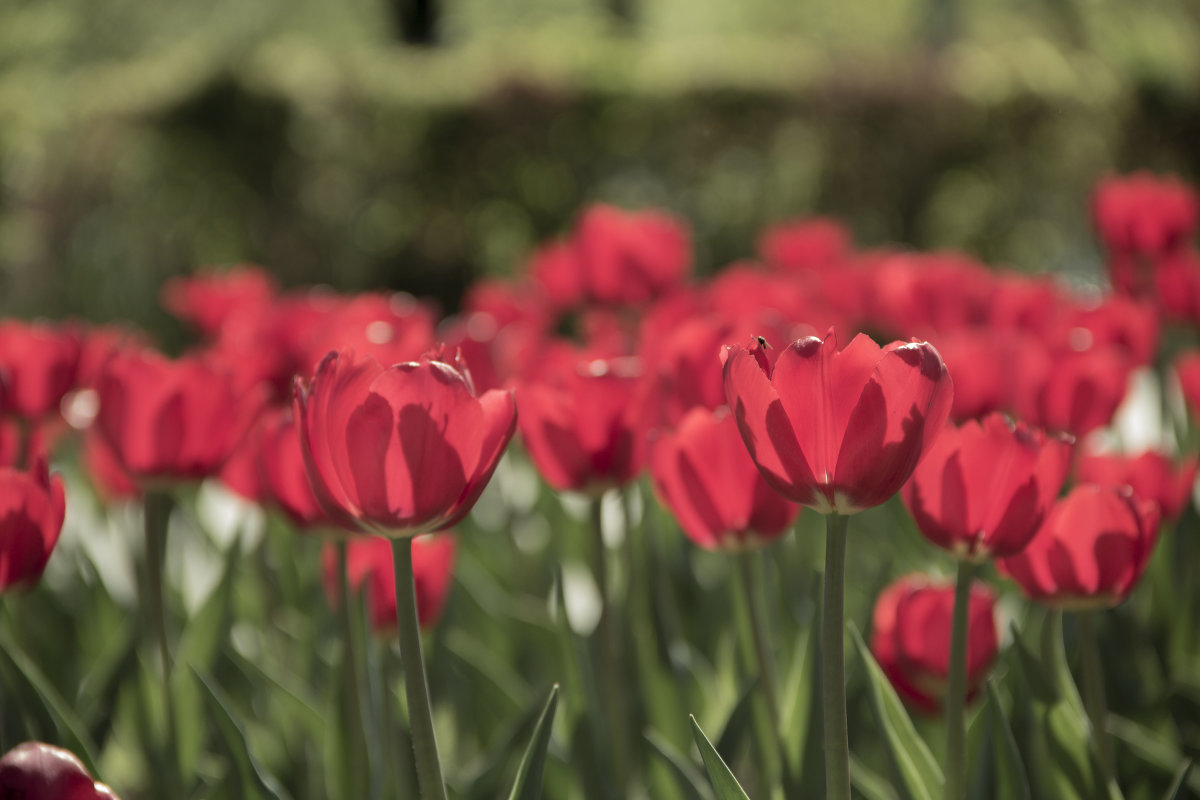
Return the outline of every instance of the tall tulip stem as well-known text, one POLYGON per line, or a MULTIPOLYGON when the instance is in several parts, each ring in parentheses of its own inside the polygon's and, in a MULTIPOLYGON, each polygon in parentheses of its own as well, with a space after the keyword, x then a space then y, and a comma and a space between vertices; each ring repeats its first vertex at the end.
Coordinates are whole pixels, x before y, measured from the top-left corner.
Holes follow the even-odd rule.
POLYGON ((423 658, 420 631, 417 612, 412 553, 412 538, 392 539, 396 590, 398 627, 406 693, 419 787, 423 800, 448 800, 441 768, 433 722, 431 699, 423 658))
POLYGON ((176 731, 173 695, 170 688, 172 662, 169 650, 166 615, 166 605, 163 578, 169 521, 173 507, 173 498, 168 492, 157 489, 148 489, 145 494, 143 504, 144 539, 147 595, 143 601, 143 607, 151 615, 152 634, 156 640, 162 673, 161 682, 165 716, 168 769, 172 777, 176 774, 177 764, 176 731))
POLYGON ((1095 612, 1086 610, 1077 615, 1080 636, 1083 689, 1086 708, 1091 724, 1099 762, 1105 781, 1110 784, 1115 780, 1114 758, 1110 739, 1106 730, 1107 708, 1098 643, 1095 627, 1095 612))
POLYGON ((823 732, 825 756, 826 800, 849 800, 850 792, 848 731, 845 689, 844 642, 844 572, 848 517, 831 513, 826 516, 826 549, 823 594, 821 644, 823 732))
POLYGON ((945 758, 945 786, 944 799, 949 800, 964 800, 966 796, 965 709, 966 693, 968 625, 971 587, 975 569, 975 565, 967 561, 959 561, 955 589, 948 682, 945 709, 946 743, 945 758))

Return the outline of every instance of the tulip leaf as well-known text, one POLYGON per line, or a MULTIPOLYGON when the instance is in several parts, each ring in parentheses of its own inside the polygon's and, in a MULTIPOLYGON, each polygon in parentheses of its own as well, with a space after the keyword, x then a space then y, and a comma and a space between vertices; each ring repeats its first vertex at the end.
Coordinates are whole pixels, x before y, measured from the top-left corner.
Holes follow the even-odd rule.
POLYGON ((865 644, 856 627, 851 623, 848 627, 855 646, 866 667, 871 704, 906 795, 914 800, 934 800, 941 797, 944 778, 941 770, 928 748, 917 732, 894 689, 865 644))
POLYGON ((1172 785, 1164 795, 1162 800, 1178 800, 1184 796, 1182 793, 1188 777, 1192 771, 1193 761, 1189 759, 1180 766, 1175 775, 1172 785))
POLYGON ((791 663, 786 680, 782 705, 781 736, 785 759, 789 772, 798 776, 802 767, 810 729, 812 714, 815 681, 815 650, 812 646, 813 625, 803 628, 797 638, 791 663))
MULTIPOLYGON (((1129 752, 1137 756, 1148 765, 1156 768, 1163 775, 1174 775, 1179 764, 1185 760, 1178 744, 1167 737, 1165 730, 1151 729, 1124 717, 1110 713, 1107 718, 1106 726, 1109 733, 1124 744, 1129 752)), ((1200 796, 1200 774, 1193 770, 1185 777, 1186 784, 1194 795, 1200 796)))
POLYGON ((995 780, 997 797, 1018 800, 1033 800, 1028 778, 1016 740, 1004 714, 1002 701, 994 679, 987 682, 987 698, 984 712, 987 716, 996 772, 995 780))
POLYGON ((19 677, 13 691, 8 693, 8 697, 38 698, 40 710, 56 728, 59 743, 79 757, 92 775, 97 775, 95 756, 96 749, 86 726, 77 716, 38 667, 7 634, 0 634, 0 653, 19 677))
POLYGON ((251 751, 242 726, 233 715, 228 698, 216 683, 198 671, 193 670, 194 675, 205 690, 205 697, 212 718, 215 722, 222 741, 233 764, 239 787, 238 795, 245 800, 291 800, 286 790, 265 770, 251 751))
POLYGON ((750 800, 724 761, 703 732, 693 716, 689 716, 696 744, 699 750, 711 785, 717 800, 750 800))
POLYGON ((226 550, 221 578, 200 607, 189 620, 182 634, 176 657, 177 662, 204 671, 211 671, 222 642, 230 627, 230 612, 233 583, 237 568, 242 559, 240 540, 237 536, 226 550))
POLYGON ((523 755, 512 790, 508 800, 539 800, 541 796, 544 769, 558 700, 559 687, 556 683, 552 688, 535 728, 528 747, 523 755))
POLYGON ((645 738, 655 752, 672 768, 678 779, 677 783, 684 787, 685 793, 693 800, 714 800, 711 787, 692 761, 679 752, 662 736, 652 729, 645 732, 645 738))
POLYGON ((850 758, 850 779, 852 787, 867 800, 901 800, 893 786, 884 778, 871 770, 851 753, 850 758))
POLYGON ((754 722, 754 713, 757 687, 759 682, 757 676, 746 682, 723 728, 715 748, 726 758, 732 760, 736 752, 751 730, 754 722))

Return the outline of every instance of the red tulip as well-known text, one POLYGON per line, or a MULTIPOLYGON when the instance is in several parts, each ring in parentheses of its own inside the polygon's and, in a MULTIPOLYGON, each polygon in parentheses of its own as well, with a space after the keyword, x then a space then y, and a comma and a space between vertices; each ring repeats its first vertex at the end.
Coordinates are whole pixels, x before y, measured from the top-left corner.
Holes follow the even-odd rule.
POLYGON ((1063 321, 1065 329, 1060 336, 1076 350, 1107 346, 1114 346, 1124 350, 1136 364, 1148 364, 1153 361, 1158 349, 1160 322, 1158 310, 1153 304, 1114 294, 1095 306, 1073 308, 1063 321))
MULTIPOLYGON (((955 589, 952 583, 944 584, 936 583, 921 575, 908 575, 894 582, 879 595, 873 613, 871 647, 874 657, 902 699, 915 708, 932 714, 938 711, 947 692, 955 589)), ((995 598, 985 584, 977 581, 972 584, 969 603, 966 653, 968 698, 975 695, 981 687, 997 654, 999 645, 995 617, 995 598)))
POLYGON ((1174 367, 1185 399, 1194 416, 1200 416, 1200 351, 1190 351, 1177 357, 1174 367))
POLYGON ((65 513, 65 496, 62 482, 58 475, 50 475, 44 456, 34 458, 32 470, 28 472, 6 467, 0 469, 0 592, 26 588, 38 583, 60 535, 65 513))
POLYGON ((110 502, 135 498, 141 494, 137 484, 133 481, 115 456, 105 439, 94 427, 87 430, 82 439, 80 462, 89 477, 96 492, 103 501, 110 502))
POLYGON ((955 386, 950 418, 958 422, 977 418, 993 412, 1006 409, 1011 405, 1013 377, 1019 363, 1013 335, 999 336, 987 329, 975 328, 964 328, 937 335, 933 341, 948 367, 955 386))
POLYGON ((1127 487, 1120 489, 1086 484, 1077 487, 1055 505, 1026 549, 1017 555, 997 562, 1001 570, 1015 580, 1030 598, 1050 606, 1072 610, 1115 606, 1125 599, 1145 570, 1158 536, 1160 513, 1155 501, 1138 499, 1127 487))
POLYGON ((686 223, 665 213, 653 211, 627 212, 608 205, 594 205, 584 210, 577 221, 573 235, 561 245, 553 245, 542 252, 531 268, 532 277, 539 282, 557 307, 571 306, 581 301, 607 305, 643 305, 679 286, 690 266, 691 254, 690 235, 686 223))
POLYGON ((75 755, 64 749, 40 742, 25 742, 8 751, 0 760, 0 800, 119 800, 110 788, 94 780, 84 765, 75 755))
POLYGON ((959 558, 975 562, 1012 555, 1025 548, 1056 499, 1069 471, 1072 448, 1070 438, 1046 436, 1043 432, 1012 422, 1000 414, 991 414, 981 422, 969 421, 959 428, 947 427, 931 446, 902 491, 903 500, 926 538, 959 558))
POLYGON ((821 270, 842 265, 849 258, 852 248, 851 236, 843 224, 831 218, 818 217, 810 219, 782 223, 766 229, 758 239, 757 249, 763 260, 769 264, 793 271, 821 270))
MULTIPOLYGON (((380 633, 394 634, 397 623, 396 589, 392 548, 389 540, 382 537, 354 537, 347 544, 347 576, 352 593, 365 592, 368 611, 373 628, 380 633)), ((452 535, 439 534, 435 536, 419 536, 412 541, 412 553, 418 620, 422 628, 431 628, 440 619, 449 592, 457 543, 452 535)), ((337 556, 335 544, 327 543, 323 551, 324 583, 331 605, 340 605, 337 556)))
POLYGON ((301 362, 301 374, 307 374, 331 350, 352 349, 362 356, 370 356, 384 366, 415 360, 434 346, 434 314, 428 306, 405 293, 388 294, 364 294, 348 298, 339 298, 329 305, 326 315, 314 327, 301 362))
POLYGON ((945 425, 952 400, 952 382, 935 347, 923 342, 893 343, 883 348, 861 333, 840 353, 832 328, 823 340, 812 336, 787 346, 771 369, 761 343, 729 348, 724 370, 726 394, 746 446, 767 482, 788 499, 826 513, 850 514, 882 503, 898 491, 911 474, 921 456, 945 425))
POLYGON ((1021 354, 1021 366, 1017 380, 1015 408, 1021 418, 1049 430, 1064 431, 1079 437, 1110 424, 1127 391, 1128 379, 1135 364, 1123 349, 1113 346, 1089 347, 1081 351, 1070 349, 1052 351, 1032 346, 1021 354))
POLYGON ((547 379, 525 381, 516 389, 520 412, 519 425, 525 447, 542 477, 555 489, 600 493, 609 488, 626 484, 638 474, 645 458, 649 403, 648 387, 640 360, 629 357, 608 359, 576 360, 567 354, 552 358, 557 368, 546 371, 547 379))
POLYGON ((82 344, 78 331, 66 326, 8 320, 0 323, 0 379, 3 383, 4 409, 33 421, 59 413, 62 399, 76 384, 80 363, 82 344))
POLYGON ((147 349, 127 349, 111 357, 97 383, 100 406, 95 424, 124 470, 136 479, 200 479, 216 473, 243 438, 260 410, 264 396, 255 392, 247 396, 238 391, 233 374, 222 365, 200 357, 186 356, 174 361, 147 349))
POLYGON ((1093 215, 1098 232, 1110 252, 1110 275, 1114 288, 1121 293, 1139 295, 1146 293, 1152 287, 1152 272, 1160 260, 1173 254, 1185 245, 1197 227, 1198 203, 1196 193, 1176 178, 1159 178, 1147 172, 1140 172, 1132 175, 1107 179, 1097 186, 1093 199, 1093 215))
POLYGON ((1076 466, 1076 480, 1080 483, 1087 483, 1110 487, 1130 486, 1137 497, 1157 501, 1164 522, 1177 520, 1191 500, 1192 490, 1197 476, 1198 460, 1195 455, 1178 463, 1162 453, 1147 451, 1138 456, 1089 454, 1082 457, 1076 466))
POLYGON ((174 278, 165 283, 160 296, 164 307, 178 318, 192 324, 206 336, 215 337, 228 319, 247 310, 256 312, 270 305, 277 291, 275 283, 270 275, 257 266, 243 264, 224 271, 214 270, 194 275, 174 278))
POLYGON ((782 536, 795 518, 798 508, 785 500, 768 486, 749 456, 738 432, 735 421, 725 408, 714 413, 705 408, 692 408, 675 430, 663 434, 652 446, 649 463, 654 487, 659 498, 674 514, 685 534, 700 547, 735 551, 755 547, 782 536))
POLYGON ((297 383, 294 405, 304 457, 313 491, 326 514, 346 527, 358 527, 394 537, 407 537, 451 526, 469 512, 492 474, 516 427, 516 408, 511 391, 493 390, 477 397, 469 375, 457 358, 451 360, 441 352, 385 368, 372 358, 344 350, 327 354, 308 388, 297 383))

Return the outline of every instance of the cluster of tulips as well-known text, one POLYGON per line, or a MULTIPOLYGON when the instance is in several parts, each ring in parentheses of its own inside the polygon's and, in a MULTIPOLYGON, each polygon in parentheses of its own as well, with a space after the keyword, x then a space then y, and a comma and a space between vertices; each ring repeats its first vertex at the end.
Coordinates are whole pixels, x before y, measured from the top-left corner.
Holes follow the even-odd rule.
MULTIPOLYGON (((1181 519, 1190 506, 1199 444, 1183 404, 1200 410, 1200 267, 1197 193, 1177 180, 1141 174, 1104 180, 1093 197, 1096 228, 1107 253, 1111 290, 1068 288, 1052 278, 989 268, 962 254, 859 249, 837 221, 815 219, 773 226, 758 241, 758 258, 692 278, 691 232, 673 215, 596 206, 583 210, 570 232, 536 252, 519 276, 474 285, 453 317, 407 295, 343 295, 321 288, 281 292, 266 272, 248 265, 173 280, 163 288, 163 305, 198 333, 197 347, 173 359, 157 351, 138 332, 111 327, 7 321, 0 325, 0 483, 0 593, 36 585, 64 524, 64 488, 46 464, 74 451, 100 498, 144 505, 147 631, 166 688, 175 665, 163 601, 163 557, 173 502, 184 485, 212 478, 324 541, 324 583, 348 630, 361 592, 373 628, 398 631, 414 771, 421 798, 447 797, 420 631, 435 626, 452 584, 456 536, 510 447, 555 491, 590 500, 599 615, 592 643, 594 757, 607 773, 607 797, 628 797, 646 776, 621 740, 655 715, 630 709, 622 679, 668 656, 645 624, 621 621, 621 612, 655 611, 655 587, 623 584, 612 573, 646 555, 631 522, 622 543, 604 537, 601 498, 627 490, 644 476, 689 542, 735 561, 746 626, 747 701, 759 757, 749 784, 762 796, 850 798, 852 778, 864 795, 878 796, 850 751, 846 700, 844 586, 846 554, 873 544, 849 534, 851 518, 898 495, 920 534, 957 561, 956 577, 905 573, 878 596, 866 647, 850 629, 871 674, 885 675, 872 693, 905 796, 965 798, 971 773, 967 705, 981 695, 1002 703, 988 676, 1007 636, 994 587, 1014 584, 1045 613, 1039 641, 1013 642, 1051 687, 1038 697, 1052 738, 1064 707, 1079 711, 1087 750, 1078 777, 1100 796, 1121 796, 1095 635, 1097 615, 1124 602, 1144 575, 1163 526, 1181 519), (805 772, 786 748, 784 701, 761 561, 795 526, 802 507, 825 517, 825 545, 818 632, 823 774, 805 772), (1061 676, 1063 610, 1079 632, 1084 697, 1061 676), (900 704, 944 717, 944 759, 932 758, 900 704), (1129 442, 1118 413, 1154 417, 1152 441, 1129 442), (1159 403, 1131 406, 1130 386, 1159 403)), ((0 760, 0 797, 113 797, 72 756, 47 745, 26 743, 0 760)), ((520 766, 512 796, 538 796, 556 694, 520 766)), ((716 798, 744 796, 732 772, 696 725, 696 742, 716 798)), ((166 744, 157 787, 181 797, 192 790, 166 744)), ((345 703, 359 707, 363 697, 351 678, 345 703)), ((1038 783, 1035 796, 1074 796, 1038 783)))

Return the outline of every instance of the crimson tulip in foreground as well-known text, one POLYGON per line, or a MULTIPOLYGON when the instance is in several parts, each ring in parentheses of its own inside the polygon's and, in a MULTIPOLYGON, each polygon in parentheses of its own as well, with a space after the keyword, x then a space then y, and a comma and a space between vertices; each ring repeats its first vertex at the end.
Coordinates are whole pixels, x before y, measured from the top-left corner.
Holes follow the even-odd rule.
POLYGON ((35 458, 32 471, 26 472, 11 468, 0 468, 0 593, 33 585, 40 579, 60 535, 65 515, 65 498, 63 484, 58 475, 50 475, 44 457, 35 458))
POLYGON ((798 509, 769 487, 748 455, 733 418, 724 408, 715 413, 697 406, 685 416, 677 429, 665 434, 654 443, 651 451, 650 470, 656 492, 665 505, 673 512, 685 534, 698 545, 710 549, 739 550, 763 544, 782 535, 795 518, 798 509))
POLYGON ((334 521, 399 539, 449 527, 468 513, 490 478, 516 427, 516 406, 511 392, 495 389, 477 397, 468 373, 457 358, 451 359, 439 352, 423 356, 420 360, 384 367, 370 357, 343 350, 327 354, 308 388, 296 384, 294 410, 311 485, 319 503, 334 521))
POLYGON ((981 422, 969 421, 958 428, 947 427, 931 447, 902 491, 904 501, 926 539, 961 558, 974 561, 1017 554, 1028 543, 1058 495, 1069 470, 1072 447, 1070 437, 1050 436, 994 413, 981 422))
MULTIPOLYGON (((954 585, 936 583, 922 575, 908 575, 892 583, 879 595, 873 611, 871 645, 872 653, 902 699, 917 709, 930 713, 938 712, 946 695, 950 666, 952 623, 955 595, 954 585)), ((967 697, 978 693, 997 654, 999 645, 995 617, 995 598, 986 585, 975 581, 970 590, 966 652, 967 697)))
MULTIPOLYGON (((393 632, 397 623, 397 599, 392 547, 389 539, 372 536, 355 538, 347 542, 347 577, 352 593, 365 592, 370 623, 377 632, 393 632)), ((412 542, 414 582, 419 623, 423 629, 431 628, 441 616, 449 592, 457 543, 452 535, 417 536, 412 542)), ((323 575, 326 593, 332 605, 340 604, 336 545, 327 542, 323 550, 323 575)))
POLYGON ((1128 488, 1119 489, 1085 484, 1075 488, 1054 507, 1026 549, 1016 556, 998 562, 1001 571, 1013 579, 1029 597, 1048 606, 1070 610, 1112 607, 1123 601, 1139 580, 1148 563, 1158 536, 1160 513, 1156 502, 1137 498, 1128 488))
POLYGON ((726 396, 748 450, 768 484, 789 499, 824 513, 851 514, 881 504, 898 491, 944 425, 952 403, 952 382, 937 349, 925 342, 893 343, 882 348, 862 333, 840 352, 832 328, 823 339, 813 337, 797 340, 781 353, 772 370, 766 358, 762 340, 728 349, 724 370, 726 396))
POLYGON ((11 749, 0 758, 0 800, 119 800, 112 790, 104 784, 94 781, 81 761, 75 755, 64 749, 40 742, 26 742, 11 749))

